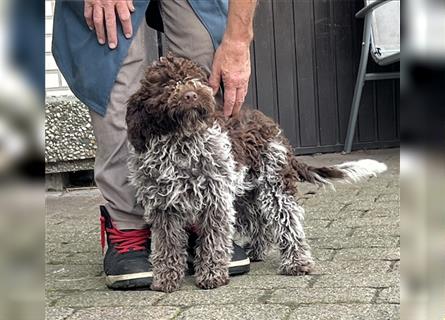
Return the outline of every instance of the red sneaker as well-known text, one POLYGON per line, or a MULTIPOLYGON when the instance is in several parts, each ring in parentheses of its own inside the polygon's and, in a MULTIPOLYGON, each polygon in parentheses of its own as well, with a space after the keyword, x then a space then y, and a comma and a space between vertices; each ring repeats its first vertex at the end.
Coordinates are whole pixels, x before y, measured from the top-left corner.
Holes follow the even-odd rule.
POLYGON ((122 290, 139 288, 150 287, 153 279, 152 266, 149 260, 151 242, 149 229, 137 230, 120 230, 115 227, 107 210, 104 206, 100 206, 101 218, 101 239, 102 251, 104 251, 105 243, 105 234, 107 241, 107 250, 104 259, 104 270, 106 277, 106 286, 112 289, 122 290))

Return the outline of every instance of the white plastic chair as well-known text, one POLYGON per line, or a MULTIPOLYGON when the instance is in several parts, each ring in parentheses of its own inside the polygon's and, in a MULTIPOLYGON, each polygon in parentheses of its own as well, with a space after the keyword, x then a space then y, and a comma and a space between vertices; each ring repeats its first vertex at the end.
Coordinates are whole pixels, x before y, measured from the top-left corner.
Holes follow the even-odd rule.
POLYGON ((400 61, 400 0, 365 0, 365 7, 356 14, 356 18, 364 18, 364 26, 361 57, 354 93, 351 109, 349 122, 344 149, 345 154, 351 152, 352 145, 363 88, 366 81, 370 81, 400 78, 400 72, 371 73, 367 73, 367 67, 369 52, 378 65, 385 66, 400 61))

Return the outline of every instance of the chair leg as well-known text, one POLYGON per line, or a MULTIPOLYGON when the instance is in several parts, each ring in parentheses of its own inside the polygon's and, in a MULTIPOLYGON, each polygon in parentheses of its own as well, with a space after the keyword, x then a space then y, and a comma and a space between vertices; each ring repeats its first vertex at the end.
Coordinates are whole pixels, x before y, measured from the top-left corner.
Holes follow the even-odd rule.
POLYGON ((362 92, 365 81, 366 71, 369 53, 370 46, 371 32, 370 21, 368 17, 366 17, 365 20, 363 38, 361 56, 359 68, 355 86, 348 127, 344 149, 344 153, 350 153, 352 148, 352 144, 354 136, 362 92))
POLYGON ((357 77, 353 100, 352 104, 351 109, 348 127, 344 149, 344 153, 350 153, 352 148, 352 144, 355 132, 356 125, 361 99, 362 91, 365 81, 365 76, 366 70, 362 71, 364 72, 359 72, 359 76, 357 77))

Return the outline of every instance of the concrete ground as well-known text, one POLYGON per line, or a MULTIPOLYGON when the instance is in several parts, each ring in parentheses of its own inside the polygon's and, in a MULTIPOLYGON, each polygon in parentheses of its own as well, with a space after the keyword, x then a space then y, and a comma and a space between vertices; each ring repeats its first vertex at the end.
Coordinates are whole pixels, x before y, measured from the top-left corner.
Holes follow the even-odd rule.
POLYGON ((278 257, 275 251, 271 251, 268 261, 253 263, 249 274, 232 278, 230 284, 224 287, 208 291, 199 290, 194 286, 192 277, 187 278, 180 291, 168 294, 146 290, 142 291, 119 292, 107 290, 104 283, 99 235, 99 222, 98 207, 103 201, 97 189, 79 190, 62 193, 47 193, 46 273, 47 319, 55 320, 104 319, 210 319, 268 319, 314 320, 331 319, 399 319, 400 252, 399 209, 399 149, 389 149, 354 153, 349 155, 333 154, 302 157, 306 162, 314 164, 332 164, 355 159, 372 158, 385 162, 390 169, 382 175, 357 185, 336 184, 336 192, 321 189, 314 195, 315 187, 303 185, 302 190, 302 201, 306 209, 306 231, 317 265, 314 274, 302 277, 277 276, 278 257))

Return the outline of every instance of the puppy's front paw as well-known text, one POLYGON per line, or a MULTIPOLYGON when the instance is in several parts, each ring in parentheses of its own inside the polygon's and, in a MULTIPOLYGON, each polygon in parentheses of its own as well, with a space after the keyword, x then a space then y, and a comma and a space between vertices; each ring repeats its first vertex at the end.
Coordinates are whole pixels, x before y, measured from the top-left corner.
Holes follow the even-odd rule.
POLYGON ((160 275, 155 275, 151 287, 152 290, 156 291, 160 291, 168 293, 178 290, 180 288, 181 282, 182 277, 177 273, 175 272, 169 272, 167 273, 163 273, 160 275))
POLYGON ((196 284, 199 288, 204 289, 213 289, 221 286, 226 285, 229 283, 229 279, 228 268, 227 269, 215 270, 208 270, 210 271, 205 273, 203 272, 195 275, 195 278, 196 284))
POLYGON ((312 272, 314 268, 315 264, 312 260, 308 260, 308 261, 290 264, 281 264, 280 268, 279 269, 279 273, 284 275, 299 276, 306 275, 312 272))

